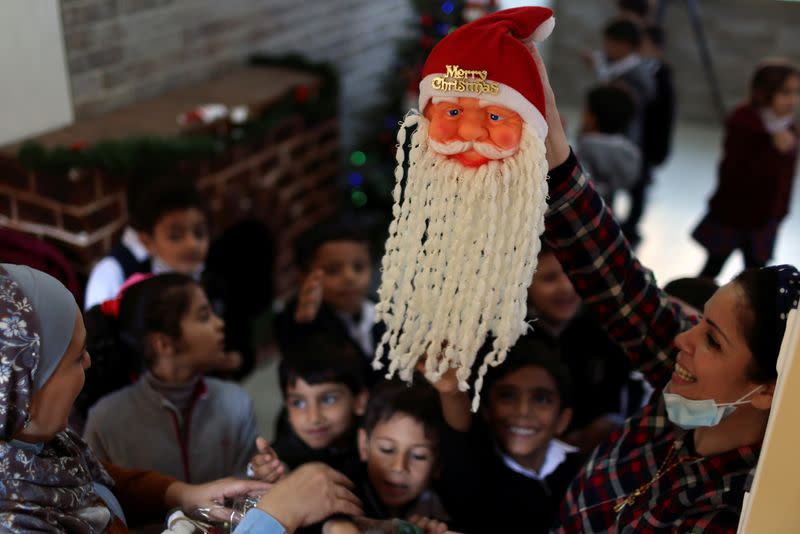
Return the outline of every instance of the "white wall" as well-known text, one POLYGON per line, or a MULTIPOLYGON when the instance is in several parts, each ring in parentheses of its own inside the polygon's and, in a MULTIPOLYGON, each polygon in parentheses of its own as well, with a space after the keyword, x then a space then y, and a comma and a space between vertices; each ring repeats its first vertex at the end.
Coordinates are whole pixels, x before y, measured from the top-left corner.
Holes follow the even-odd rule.
POLYGON ((10 143, 34 134, 70 123, 73 118, 65 61, 64 47, 58 0, 3 0, 0 17, 0 70, 2 77, 0 84, 0 145, 10 143))

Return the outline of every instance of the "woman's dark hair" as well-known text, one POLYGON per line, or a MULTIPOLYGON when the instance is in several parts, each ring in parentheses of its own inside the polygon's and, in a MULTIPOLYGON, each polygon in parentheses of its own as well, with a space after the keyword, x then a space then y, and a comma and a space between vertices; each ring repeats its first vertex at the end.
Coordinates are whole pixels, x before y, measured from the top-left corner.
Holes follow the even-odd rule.
POLYGON ((782 340, 781 327, 776 309, 779 280, 776 272, 768 269, 749 268, 743 271, 732 280, 743 290, 745 302, 738 309, 738 321, 749 349, 754 358, 748 370, 749 377, 753 382, 764 383, 774 381, 777 377, 776 364, 782 340))
POLYGON ((368 435, 372 433, 378 424, 389 420, 397 414, 407 415, 420 423, 423 427, 425 437, 433 442, 437 454, 444 422, 438 393, 422 375, 415 374, 413 382, 409 384, 396 379, 381 382, 371 391, 367 409, 363 421, 363 427, 368 435))
POLYGON ((181 336, 180 321, 188 311, 191 301, 191 290, 198 284, 190 277, 176 272, 153 277, 137 283, 126 290, 119 304, 117 317, 109 314, 102 305, 95 306, 86 312, 87 348, 93 363, 86 371, 85 385, 76 402, 77 413, 84 417, 91 406, 102 397, 132 383, 147 367, 153 356, 152 349, 147 342, 148 334, 157 332, 166 334, 177 339, 181 336))
POLYGON ((751 80, 750 86, 751 98, 752 104, 758 107, 765 107, 770 106, 775 96, 784 84, 786 80, 793 76, 800 76, 800 71, 797 67, 782 59, 770 59, 762 62, 756 69, 751 80))

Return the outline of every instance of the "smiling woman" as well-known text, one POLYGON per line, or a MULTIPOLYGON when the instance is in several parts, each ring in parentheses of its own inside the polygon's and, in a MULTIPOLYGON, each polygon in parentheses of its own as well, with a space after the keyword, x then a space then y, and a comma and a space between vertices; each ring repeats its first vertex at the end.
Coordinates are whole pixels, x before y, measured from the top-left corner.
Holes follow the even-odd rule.
POLYGON ((562 506, 557 532, 735 532, 744 496, 755 471, 770 411, 776 376, 775 366, 789 311, 797 307, 800 294, 800 271, 787 265, 747 270, 715 292, 706 304, 703 317, 689 316, 656 285, 651 273, 639 264, 607 207, 571 153, 561 125, 552 90, 544 76, 549 129, 550 193, 545 239, 553 245, 560 262, 588 306, 598 316, 612 339, 624 348, 630 360, 662 394, 656 394, 641 412, 628 419, 619 435, 598 447, 573 483, 562 506))

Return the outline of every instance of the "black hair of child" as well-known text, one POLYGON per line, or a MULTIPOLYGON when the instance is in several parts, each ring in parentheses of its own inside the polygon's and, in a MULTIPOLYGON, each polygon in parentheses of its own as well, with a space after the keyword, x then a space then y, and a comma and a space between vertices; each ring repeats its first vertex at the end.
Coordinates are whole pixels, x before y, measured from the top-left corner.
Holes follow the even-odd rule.
POLYGON ((629 91, 624 88, 614 85, 601 85, 590 90, 587 95, 587 109, 594 116, 597 129, 601 134, 622 134, 627 131, 636 113, 635 102, 629 91))
POLYGON ((702 311, 707 300, 715 293, 719 286, 713 279, 701 277, 685 277, 672 280, 665 285, 663 289, 668 294, 685 302, 698 310, 702 311))
POLYGON ((316 331, 299 340, 294 340, 289 346, 285 347, 279 367, 279 381, 283 397, 286 397, 288 388, 300 379, 311 385, 326 383, 335 383, 344 384, 355 395, 361 393, 366 387, 365 366, 357 349, 351 340, 343 336, 327 331, 316 331))
POLYGON ((644 18, 648 16, 650 9, 649 0, 618 0, 617 4, 619 10, 622 10, 631 12, 642 18, 644 18))
POLYGON ((644 33, 653 45, 659 49, 663 49, 665 45, 666 41, 666 35, 664 30, 662 26, 655 24, 649 24, 644 27, 644 33))
POLYGON ((191 305, 191 289, 199 286, 191 277, 177 273, 167 273, 144 280, 126 289, 120 302, 117 317, 106 311, 102 305, 96 305, 84 314, 87 334, 87 349, 92 359, 92 365, 85 371, 85 384, 75 404, 78 414, 84 417, 90 407, 102 397, 134 382, 153 360, 152 350, 147 342, 149 333, 157 332, 167 334, 177 339, 181 334, 180 323, 191 305))
POLYGON ((175 179, 154 180, 145 185, 140 185, 129 191, 128 205, 129 213, 129 224, 137 230, 151 234, 161 218, 171 212, 195 208, 204 213, 207 219, 210 219, 210 212, 205 198, 190 179, 175 179))
POLYGON ((422 424, 425 437, 433 442, 438 449, 444 425, 444 419, 438 394, 434 387, 419 374, 415 374, 414 379, 411 384, 395 379, 380 382, 371 391, 365 415, 363 419, 362 426, 369 436, 379 424, 387 421, 397 414, 407 415, 422 424))
POLYGON ((362 243, 369 248, 370 244, 368 230, 366 224, 353 216, 345 214, 335 216, 320 223, 298 237, 295 243, 295 261, 302 272, 307 273, 318 251, 324 244, 335 241, 346 241, 362 243))
POLYGON ((609 23, 605 28, 603 34, 606 39, 613 41, 626 43, 638 50, 642 43, 642 31, 639 26, 635 22, 625 19, 618 19, 609 23))
POLYGON ((540 367, 550 374, 556 384, 558 394, 560 398, 560 410, 572 406, 572 381, 569 369, 562 359, 558 350, 548 345, 541 340, 523 335, 509 351, 504 362, 495 367, 490 367, 485 377, 482 396, 488 399, 488 394, 494 383, 511 373, 528 366, 540 367))

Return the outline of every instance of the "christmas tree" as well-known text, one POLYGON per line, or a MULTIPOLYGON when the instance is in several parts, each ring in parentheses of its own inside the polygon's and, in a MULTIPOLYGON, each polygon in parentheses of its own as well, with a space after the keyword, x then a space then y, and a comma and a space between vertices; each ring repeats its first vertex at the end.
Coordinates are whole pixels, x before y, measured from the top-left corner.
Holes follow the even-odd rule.
POLYGON ((362 134, 358 143, 348 153, 345 190, 348 197, 346 202, 357 212, 363 215, 374 230, 374 243, 382 243, 391 217, 392 198, 391 193, 395 183, 394 172, 396 163, 397 131, 404 115, 408 110, 417 107, 422 68, 431 49, 445 36, 463 24, 495 9, 495 0, 411 0, 415 15, 412 19, 413 30, 408 38, 400 40, 397 45, 396 63, 387 69, 383 82, 383 100, 365 113, 362 119, 362 134))

